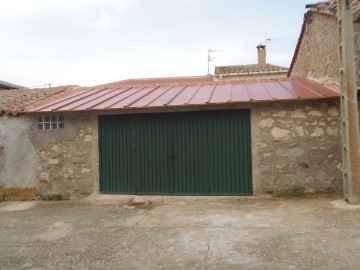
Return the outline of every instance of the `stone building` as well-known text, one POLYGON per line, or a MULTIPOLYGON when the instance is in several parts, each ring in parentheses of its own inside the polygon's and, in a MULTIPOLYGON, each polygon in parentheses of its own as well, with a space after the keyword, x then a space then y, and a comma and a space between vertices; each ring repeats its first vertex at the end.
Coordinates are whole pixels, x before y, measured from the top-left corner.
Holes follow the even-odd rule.
POLYGON ((289 70, 288 68, 270 64, 267 63, 266 58, 266 45, 261 44, 257 46, 258 62, 257 64, 245 65, 223 66, 216 66, 214 74, 214 80, 241 80, 263 78, 282 78, 287 77, 289 70))
MULTIPOLYGON (((304 16, 304 20, 300 35, 292 61, 289 72, 289 77, 305 77, 311 80, 324 84, 328 87, 340 92, 339 65, 340 67, 339 42, 339 33, 337 13, 337 0, 323 2, 316 4, 312 4, 305 6, 309 9, 304 16)), ((353 0, 352 2, 354 29, 354 39, 356 58, 356 70, 357 74, 356 78, 358 87, 360 89, 360 0, 353 0)), ((360 91, 359 98, 360 100, 360 91)))
MULTIPOLYGON (((289 76, 294 77, 298 76, 302 77, 306 77, 312 80, 327 84, 328 86, 339 90, 339 34, 337 14, 337 0, 332 0, 315 4, 307 5, 308 10, 304 16, 304 21, 290 68, 289 72, 289 76)), ((360 49, 360 0, 353 0, 352 4, 354 20, 354 32, 355 50, 359 55, 360 49)), ((360 57, 357 57, 357 82, 360 83, 360 57)))
MULTIPOLYGON (((10 196, 48 197, 59 196, 63 198, 78 199, 93 193, 200 195, 228 195, 322 193, 340 194, 342 190, 342 169, 338 73, 339 67, 336 8, 335 0, 309 6, 289 72, 290 78, 270 78, 265 74, 242 74, 227 67, 216 73, 221 79, 208 76, 127 80, 89 88, 66 87, 49 89, 0 91, 0 192, 10 196)), ((354 1, 355 48, 359 49, 358 1, 354 1)))
POLYGON ((193 78, 147 80, 121 82, 89 88, 55 88, 36 90, 19 90, 7 91, 0 91, 0 127, 0 191, 7 197, 15 196, 75 199, 82 198, 94 192, 128 194, 245 195, 268 193, 340 193, 342 189, 339 119, 339 94, 321 84, 298 78, 229 82, 204 82, 205 77, 193 78))

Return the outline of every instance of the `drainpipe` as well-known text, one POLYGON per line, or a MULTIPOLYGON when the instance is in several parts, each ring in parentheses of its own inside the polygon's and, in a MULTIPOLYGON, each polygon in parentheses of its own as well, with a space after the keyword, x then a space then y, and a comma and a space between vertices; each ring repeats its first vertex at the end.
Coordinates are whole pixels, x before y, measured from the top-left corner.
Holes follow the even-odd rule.
POLYGON ((358 91, 356 84, 356 76, 354 43, 353 14, 350 0, 338 0, 338 14, 339 30, 340 44, 339 48, 340 52, 340 72, 341 94, 341 115, 342 137, 343 176, 344 198, 351 204, 360 204, 360 147, 359 116, 357 95, 358 91))

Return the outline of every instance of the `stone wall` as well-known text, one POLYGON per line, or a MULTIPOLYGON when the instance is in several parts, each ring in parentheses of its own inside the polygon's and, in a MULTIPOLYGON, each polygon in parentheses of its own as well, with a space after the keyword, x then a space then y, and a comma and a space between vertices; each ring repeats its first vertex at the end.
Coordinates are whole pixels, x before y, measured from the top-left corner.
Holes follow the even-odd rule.
POLYGON ((356 75, 357 85, 359 89, 360 87, 360 23, 359 21, 355 23, 354 24, 354 42, 355 48, 356 62, 356 69, 357 77, 356 75))
POLYGON ((339 44, 338 25, 336 17, 319 14, 318 13, 308 12, 304 19, 306 22, 304 26, 303 34, 299 48, 296 57, 293 61, 293 67, 290 76, 295 76, 310 77, 322 81, 329 80, 339 82, 339 44))
POLYGON ((91 114, 83 114, 75 113, 75 114, 65 114, 65 128, 57 130, 39 130, 36 126, 36 116, 34 116, 33 124, 30 130, 30 138, 36 150, 38 161, 36 169, 38 182, 38 189, 42 195, 60 194, 65 199, 71 199, 80 198, 88 195, 94 191, 94 170, 96 167, 92 166, 93 154, 93 144, 97 145, 97 141, 93 136, 95 125, 97 122, 91 114))
MULTIPOLYGON (((324 99, 316 101, 304 101, 257 103, 251 105, 243 104, 237 108, 251 108, 253 175, 254 190, 255 194, 268 193, 284 193, 291 194, 299 191, 307 193, 342 193, 340 116, 339 103, 337 99, 332 100, 324 99)), ((99 177, 99 165, 97 115, 89 113, 65 113, 65 128, 58 130, 38 130, 37 125, 37 114, 14 116, 0 116, 0 194, 2 189, 24 188, 33 192, 41 198, 51 198, 51 196, 60 196, 65 199, 78 199, 98 191, 99 177)))
POLYGON ((268 105, 258 106, 252 109, 252 114, 259 115, 259 120, 256 124, 258 140, 252 150, 258 159, 258 166, 253 168, 260 179, 261 189, 264 193, 281 193, 290 194, 298 192, 313 193, 342 193, 341 153, 340 112, 338 100, 327 101, 279 102, 268 105))
POLYGON ((77 199, 88 195, 94 191, 96 182, 97 168, 96 162, 97 158, 97 117, 90 114, 65 114, 65 128, 57 130, 41 130, 37 128, 37 115, 0 116, 0 192, 11 198, 29 198, 29 191, 34 197, 49 198, 77 199))

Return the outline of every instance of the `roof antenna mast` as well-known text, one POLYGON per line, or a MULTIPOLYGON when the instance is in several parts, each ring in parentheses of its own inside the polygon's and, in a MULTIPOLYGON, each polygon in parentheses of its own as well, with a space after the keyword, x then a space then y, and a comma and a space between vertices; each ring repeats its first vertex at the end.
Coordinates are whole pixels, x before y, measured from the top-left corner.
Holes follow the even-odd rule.
POLYGON ((215 61, 215 57, 211 57, 211 53, 216 52, 225 52, 222 50, 217 50, 210 48, 208 51, 208 70, 207 75, 210 75, 210 61, 211 63, 214 59, 215 61))
POLYGON ((272 35, 268 35, 267 29, 265 32, 265 44, 266 46, 271 42, 276 39, 278 38, 273 38, 272 35))

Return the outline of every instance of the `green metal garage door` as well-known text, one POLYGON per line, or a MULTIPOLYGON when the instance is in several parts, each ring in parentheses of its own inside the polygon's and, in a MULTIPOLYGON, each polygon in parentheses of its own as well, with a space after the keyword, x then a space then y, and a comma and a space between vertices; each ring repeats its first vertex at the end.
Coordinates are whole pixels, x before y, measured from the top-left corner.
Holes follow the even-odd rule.
POLYGON ((100 180, 100 192, 105 193, 143 194, 204 195, 252 195, 250 123, 250 110, 227 110, 225 111, 215 111, 149 114, 99 116, 100 180))

